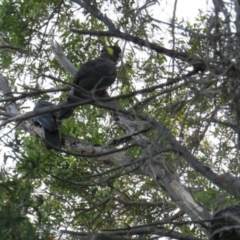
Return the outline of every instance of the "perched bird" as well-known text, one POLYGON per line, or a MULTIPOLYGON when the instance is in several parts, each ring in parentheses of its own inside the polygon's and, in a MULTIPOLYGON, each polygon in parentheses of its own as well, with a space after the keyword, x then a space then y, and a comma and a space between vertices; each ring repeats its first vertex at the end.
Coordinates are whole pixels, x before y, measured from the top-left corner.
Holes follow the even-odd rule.
POLYGON ((210 240, 239 240, 240 238, 239 220, 240 218, 240 206, 238 205, 234 205, 232 206, 226 207, 225 209, 221 209, 214 213, 213 218, 211 222, 211 233, 210 240))
MULTIPOLYGON (((44 114, 33 117, 33 120, 37 123, 42 126, 43 130, 43 135, 45 140, 48 147, 54 146, 58 148, 61 148, 61 141, 60 132, 59 130, 60 124, 57 120, 56 115, 55 113, 50 112, 48 113, 44 113, 44 114)), ((41 100, 35 105, 34 110, 38 110, 42 108, 53 106, 55 105, 45 100, 41 100)))
MULTIPOLYGON (((91 60, 82 65, 82 66, 78 71, 74 77, 72 83, 78 86, 80 88, 72 88, 69 96, 67 100, 63 105, 66 105, 78 101, 70 96, 81 98, 83 98, 83 93, 98 96, 104 93, 109 86, 113 84, 117 76, 116 65, 118 61, 122 55, 120 47, 116 46, 110 46, 102 49, 100 57, 93 60, 91 60)), ((63 109, 63 110, 59 111, 58 116, 59 119, 69 118, 74 110, 74 108, 63 109)))

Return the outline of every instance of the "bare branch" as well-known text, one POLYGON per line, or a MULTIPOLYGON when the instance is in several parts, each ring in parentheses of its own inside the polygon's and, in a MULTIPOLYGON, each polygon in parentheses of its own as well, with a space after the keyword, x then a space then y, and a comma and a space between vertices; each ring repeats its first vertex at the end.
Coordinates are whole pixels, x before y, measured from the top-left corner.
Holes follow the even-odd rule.
POLYGON ((192 65, 193 65, 194 69, 191 73, 190 75, 192 75, 199 72, 200 71, 205 71, 206 66, 203 60, 199 58, 190 56, 190 55, 184 52, 179 52, 175 50, 171 50, 163 47, 155 43, 150 42, 141 38, 125 33, 119 31, 115 32, 109 31, 101 31, 85 30, 71 29, 71 31, 75 33, 88 35, 103 36, 110 36, 117 37, 136 44, 143 47, 146 47, 159 53, 163 54, 172 58, 176 58, 187 62, 192 65))
POLYGON ((112 21, 105 15, 105 16, 95 7, 91 5, 86 3, 86 2, 79 0, 71 0, 76 3, 86 10, 88 12, 101 21, 106 25, 109 29, 110 30, 114 32, 114 31, 118 31, 112 21))
MULTIPOLYGON (((9 88, 7 80, 4 78, 2 74, 0 74, 0 89, 5 97, 3 98, 6 98, 6 96, 11 96, 12 94, 11 89, 9 88)), ((14 103, 11 103, 6 105, 6 111, 9 115, 14 116, 18 115, 19 113, 19 111, 14 103)))
POLYGON ((61 65, 62 66, 73 76, 76 74, 77 70, 78 69, 74 66, 72 64, 66 57, 62 51, 59 45, 56 41, 50 41, 50 44, 52 48, 52 50, 55 55, 55 57, 61 65))
MULTIPOLYGON (((193 198, 191 194, 183 187, 178 178, 170 169, 165 163, 163 159, 155 153, 161 153, 161 148, 157 150, 154 146, 154 152, 152 152, 151 147, 151 141, 142 135, 138 134, 139 135, 132 135, 132 138, 137 142, 144 146, 144 151, 149 161, 140 167, 142 174, 149 176, 156 181, 157 184, 175 201, 177 205, 189 215, 194 221, 199 220, 208 219, 211 215, 196 202, 193 198)), ((137 117, 147 122, 149 121, 152 125, 151 121, 147 118, 134 112, 124 110, 118 103, 114 101, 109 102, 95 101, 94 105, 105 108, 112 111, 114 119, 119 126, 126 131, 127 135, 138 131, 135 127, 139 125, 137 123, 136 126, 129 116, 137 117)), ((69 65, 65 59, 66 58, 60 47, 58 45, 57 51, 61 54, 62 63, 61 65, 67 69, 69 65)), ((120 166, 124 163, 120 160, 121 161, 115 162, 116 166, 120 166)), ((203 229, 207 234, 209 233, 203 229)))

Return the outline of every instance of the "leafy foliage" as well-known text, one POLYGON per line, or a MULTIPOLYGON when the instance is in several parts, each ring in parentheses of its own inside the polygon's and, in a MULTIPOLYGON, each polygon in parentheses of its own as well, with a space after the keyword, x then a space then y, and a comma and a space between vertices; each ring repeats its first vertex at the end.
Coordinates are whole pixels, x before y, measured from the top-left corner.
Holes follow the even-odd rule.
POLYGON ((2 94, 1 109, 5 110, 5 104, 15 103, 22 113, 30 111, 34 103, 40 99, 45 99, 57 104, 66 99, 68 91, 58 90, 72 81, 72 77, 53 55, 49 40, 57 40, 70 62, 79 69, 85 62, 98 56, 102 46, 119 44, 124 52, 124 58, 118 66, 118 78, 108 91, 110 96, 114 98, 123 109, 118 111, 98 104, 86 104, 78 107, 71 118, 62 122, 63 152, 47 148, 42 140, 22 125, 14 128, 9 115, 3 114, 1 127, 2 135, 1 141, 3 165, 0 176, 0 235, 3 240, 26 239, 68 239, 106 230, 114 236, 132 236, 137 239, 151 239, 164 236, 173 239, 206 239, 210 231, 208 220, 201 227, 202 219, 210 218, 210 212, 238 203, 239 195, 238 189, 234 184, 239 174, 239 72, 239 41, 238 22, 233 18, 238 16, 225 1, 222 8, 213 4, 212 13, 200 11, 193 23, 173 17, 168 23, 159 20, 156 12, 164 13, 164 6, 156 1, 91 1, 91 5, 86 1, 70 1, 2 0, 0 4, 0 33, 1 71, 8 81, 14 97, 22 97, 9 101, 3 99, 7 96, 2 94), (201 71, 191 72, 197 65, 196 60, 200 61, 201 71), (234 177, 234 181, 230 181, 226 172, 234 177), (76 29, 82 31, 82 34, 73 34, 76 29), (109 21, 117 28, 112 30, 109 21), (192 221, 201 223, 195 226, 192 221))

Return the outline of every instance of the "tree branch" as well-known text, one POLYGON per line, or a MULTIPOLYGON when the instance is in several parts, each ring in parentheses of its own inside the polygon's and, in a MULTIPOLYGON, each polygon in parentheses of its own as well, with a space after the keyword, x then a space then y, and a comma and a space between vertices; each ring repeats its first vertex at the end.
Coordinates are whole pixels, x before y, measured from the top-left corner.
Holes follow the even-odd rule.
MULTIPOLYGON (((141 173, 146 176, 149 176, 156 181, 156 182, 175 202, 180 208, 190 216, 193 221, 206 219, 210 218, 210 214, 204 209, 194 200, 192 196, 184 187, 174 172, 171 171, 159 154, 157 148, 158 148, 155 144, 151 144, 151 141, 144 136, 140 134, 131 137, 136 141, 140 143, 140 145, 144 146, 143 157, 144 159, 145 155, 148 159, 144 164, 140 166, 141 173), (152 148, 154 145, 154 151, 152 148)), ((108 102, 102 102, 98 101, 93 104, 108 109, 113 112, 114 119, 119 126, 126 131, 127 134, 131 134, 139 130, 135 127, 139 125, 137 123, 136 126, 129 116, 133 116, 134 118, 142 116, 134 112, 124 110, 118 103, 114 101, 108 102)), ((66 61, 64 54, 58 44, 57 50, 61 56, 61 64, 64 68, 64 64, 66 63, 66 69, 70 69, 68 61, 66 61)), ((123 163, 120 158, 119 161, 115 162, 116 166, 122 166, 123 163)), ((206 234, 210 234, 204 228, 203 229, 206 234)), ((147 118, 146 124, 148 121, 152 124, 147 118)), ((56 49, 54 46, 53 51, 56 49)))
POLYGON ((108 36, 117 37, 136 44, 143 47, 146 47, 157 52, 158 53, 163 54, 174 59, 176 58, 189 63, 190 64, 194 67, 193 71, 192 71, 186 76, 190 76, 200 71, 205 71, 206 67, 206 65, 202 59, 195 57, 193 57, 188 54, 184 52, 180 52, 176 50, 174 50, 168 49, 158 45, 158 44, 150 42, 141 38, 125 33, 118 31, 102 31, 86 30, 70 29, 72 32, 85 35, 106 36, 108 36))

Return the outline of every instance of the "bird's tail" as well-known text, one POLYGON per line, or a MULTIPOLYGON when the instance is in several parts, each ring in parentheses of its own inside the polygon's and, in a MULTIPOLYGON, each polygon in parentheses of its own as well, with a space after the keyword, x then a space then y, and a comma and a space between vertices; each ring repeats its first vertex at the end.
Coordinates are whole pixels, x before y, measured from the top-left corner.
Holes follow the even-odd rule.
POLYGON ((49 131, 49 130, 45 128, 43 129, 44 133, 44 137, 46 144, 47 147, 50 148, 53 146, 59 148, 61 148, 61 141, 60 132, 59 130, 53 131, 49 131))

